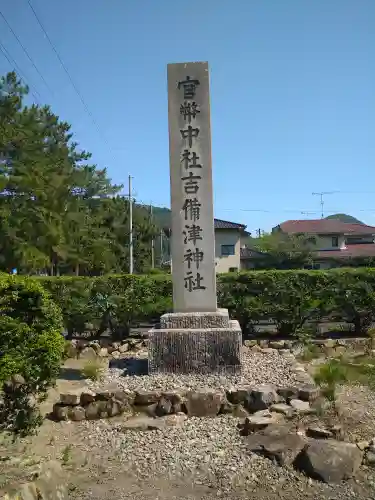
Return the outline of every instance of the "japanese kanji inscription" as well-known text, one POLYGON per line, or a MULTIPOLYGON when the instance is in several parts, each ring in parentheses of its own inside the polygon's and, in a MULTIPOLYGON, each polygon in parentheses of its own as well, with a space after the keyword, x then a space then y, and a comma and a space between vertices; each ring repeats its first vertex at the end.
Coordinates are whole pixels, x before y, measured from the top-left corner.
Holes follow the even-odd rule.
POLYGON ((174 312, 209 312, 216 311, 216 289, 213 210, 209 86, 208 63, 182 63, 168 65, 169 142, 170 152, 171 201, 172 215, 172 268, 174 312))

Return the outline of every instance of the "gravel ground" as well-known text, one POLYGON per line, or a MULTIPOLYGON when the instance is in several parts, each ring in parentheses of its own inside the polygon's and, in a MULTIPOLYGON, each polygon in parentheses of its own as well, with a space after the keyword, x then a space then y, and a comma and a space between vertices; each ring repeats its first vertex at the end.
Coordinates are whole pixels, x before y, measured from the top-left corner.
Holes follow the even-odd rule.
POLYGON ((300 375, 293 370, 294 358, 290 356, 280 355, 277 350, 270 349, 265 352, 253 351, 244 347, 243 354, 243 373, 237 376, 197 375, 181 375, 169 374, 147 375, 147 355, 147 351, 124 355, 123 359, 115 362, 119 367, 112 367, 105 372, 103 380, 99 383, 91 383, 91 388, 96 389, 108 385, 116 385, 125 389, 133 391, 138 390, 173 390, 177 389, 194 390, 201 388, 206 388, 226 390, 243 385, 254 385, 266 383, 282 386, 292 385, 298 383, 300 375))
POLYGON ((366 478, 366 487, 362 481, 351 481, 332 486, 314 481, 291 469, 279 467, 267 459, 248 452, 246 448, 246 438, 240 436, 236 425, 238 420, 228 416, 221 416, 214 419, 191 418, 183 421, 180 425, 156 431, 142 432, 122 430, 122 424, 108 421, 82 423, 82 431, 86 438, 81 446, 86 453, 95 454, 103 460, 103 449, 111 458, 106 461, 106 480, 93 481, 87 489, 76 491, 74 497, 82 499, 103 499, 110 498, 114 500, 133 498, 142 499, 151 498, 170 499, 197 498, 201 499, 222 498, 248 498, 261 499, 286 498, 290 500, 306 498, 313 499, 373 499, 375 492, 375 481, 373 475, 366 478), (159 494, 150 486, 152 494, 148 495, 148 485, 160 483, 161 479, 165 483, 159 494), (201 487, 203 491, 187 494, 192 485, 197 488, 201 487), (130 486, 141 485, 138 495, 130 486), (120 475, 123 479, 123 487, 121 484, 120 475))

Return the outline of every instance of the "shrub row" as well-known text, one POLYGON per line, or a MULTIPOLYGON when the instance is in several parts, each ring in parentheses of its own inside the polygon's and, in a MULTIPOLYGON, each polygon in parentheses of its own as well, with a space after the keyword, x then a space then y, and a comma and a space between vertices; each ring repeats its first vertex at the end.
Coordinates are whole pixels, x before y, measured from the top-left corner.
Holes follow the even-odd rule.
POLYGON ((52 299, 40 283, 31 278, 27 278, 0 274, 0 382, 3 386, 4 392, 0 405, 0 430, 12 432, 27 432, 38 422, 38 401, 43 397, 58 375, 64 350, 65 341, 62 335, 63 321, 60 309, 52 299))
MULTIPOLYGON (((365 333, 375 319, 375 269, 361 268, 357 269, 336 269, 325 271, 261 271, 234 273, 218 276, 218 303, 220 307, 228 308, 232 317, 239 320, 244 333, 252 333, 256 324, 261 320, 266 320, 275 324, 279 333, 285 335, 298 333, 304 326, 328 318, 333 320, 346 321, 356 334, 365 333)), ((126 275, 91 278, 83 277, 64 277, 40 278, 42 284, 50 293, 62 310, 65 327, 70 336, 80 334, 88 328, 99 336, 108 327, 115 338, 121 339, 127 335, 131 324, 155 319, 172 308, 172 290, 171 275, 134 276, 126 275)))

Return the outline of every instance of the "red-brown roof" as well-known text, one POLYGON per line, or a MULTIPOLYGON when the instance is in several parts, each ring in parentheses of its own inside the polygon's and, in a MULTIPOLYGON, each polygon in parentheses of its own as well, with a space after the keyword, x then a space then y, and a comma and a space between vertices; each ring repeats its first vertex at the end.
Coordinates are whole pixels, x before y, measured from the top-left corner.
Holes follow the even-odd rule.
POLYGON ((246 225, 218 219, 214 218, 214 226, 215 230, 218 229, 231 229, 244 230, 246 229, 246 225))
POLYGON ((370 244, 358 244, 348 245, 343 249, 327 250, 323 250, 315 252, 314 255, 319 258, 326 259, 346 258, 369 257, 375 257, 375 243, 370 244))
POLYGON ((356 223, 347 223, 332 219, 318 219, 316 220, 289 220, 280 224, 279 227, 283 232, 291 234, 296 233, 323 234, 351 234, 353 235, 375 234, 375 227, 356 223))

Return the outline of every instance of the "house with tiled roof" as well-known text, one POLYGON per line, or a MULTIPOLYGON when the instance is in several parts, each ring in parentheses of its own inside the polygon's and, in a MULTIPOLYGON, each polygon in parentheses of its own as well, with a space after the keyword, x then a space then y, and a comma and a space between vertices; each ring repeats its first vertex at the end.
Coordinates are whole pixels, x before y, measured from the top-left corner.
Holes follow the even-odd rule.
POLYGON ((242 268, 241 263, 241 238, 248 236, 249 234, 246 230, 246 225, 218 219, 214 219, 215 243, 215 257, 216 273, 222 273, 240 270, 242 268))
POLYGON ((333 219, 318 219, 316 220, 289 220, 282 223, 273 229, 273 231, 281 231, 287 234, 314 236, 314 268, 327 268, 334 267, 339 262, 345 263, 346 259, 375 258, 375 227, 357 223, 348 223, 333 219))

